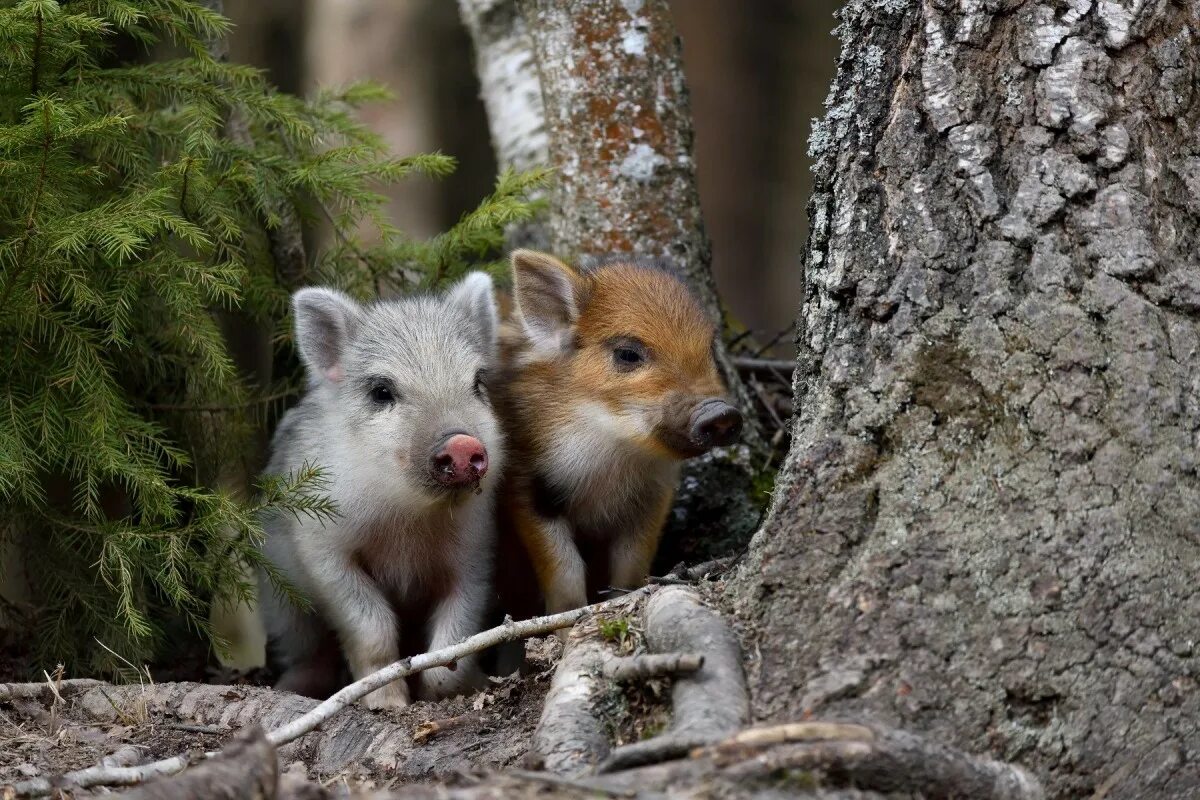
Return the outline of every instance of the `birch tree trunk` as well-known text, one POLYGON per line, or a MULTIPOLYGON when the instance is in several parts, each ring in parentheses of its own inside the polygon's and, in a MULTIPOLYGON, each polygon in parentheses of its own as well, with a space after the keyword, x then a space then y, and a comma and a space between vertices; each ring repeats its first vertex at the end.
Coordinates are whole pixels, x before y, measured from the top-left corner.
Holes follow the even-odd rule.
POLYGON ((1177 2, 850 0, 841 14, 843 49, 826 119, 815 128, 811 146, 818 158, 800 323, 793 442, 768 521, 731 588, 753 652, 757 716, 864 714, 927 733, 947 743, 1022 763, 1044 776, 1055 797, 1194 797, 1200 793, 1200 489, 1196 452, 1200 413, 1200 157, 1196 5, 1177 2))

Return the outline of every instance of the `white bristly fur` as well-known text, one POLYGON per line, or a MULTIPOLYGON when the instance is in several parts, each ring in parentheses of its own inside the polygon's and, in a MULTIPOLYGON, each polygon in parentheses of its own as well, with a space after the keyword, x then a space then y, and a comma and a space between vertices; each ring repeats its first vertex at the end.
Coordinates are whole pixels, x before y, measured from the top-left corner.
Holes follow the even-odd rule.
MULTIPOLYGON (((497 321, 490 277, 474 272, 444 296, 401 299, 362 306, 332 289, 304 289, 294 297, 298 347, 310 373, 310 387, 303 400, 284 417, 275 435, 267 474, 288 475, 308 463, 320 465, 329 480, 325 489, 338 506, 340 516, 329 522, 275 513, 264 520, 268 535, 264 553, 313 604, 312 612, 299 611, 261 577, 260 603, 272 651, 283 671, 279 686, 299 691, 330 682, 328 653, 322 651, 331 632, 336 634, 354 678, 360 678, 398 659, 401 626, 419 626, 430 650, 446 646, 479 631, 488 595, 494 534, 493 491, 502 469, 502 434, 487 397, 476 396, 476 375, 495 362, 497 321), (429 480, 428 461, 433 444, 449 432, 464 432, 479 439, 487 449, 489 466, 477 492, 442 490, 429 480), (371 398, 371 388, 383 382, 394 392, 395 403, 381 403, 371 398), (423 606, 430 610, 417 619, 403 609, 423 606)), ((482 681, 477 665, 469 660, 453 671, 442 667, 421 674, 421 694, 437 698, 465 690, 482 681)), ((367 707, 399 707, 409 702, 405 683, 400 680, 365 697, 367 707)))

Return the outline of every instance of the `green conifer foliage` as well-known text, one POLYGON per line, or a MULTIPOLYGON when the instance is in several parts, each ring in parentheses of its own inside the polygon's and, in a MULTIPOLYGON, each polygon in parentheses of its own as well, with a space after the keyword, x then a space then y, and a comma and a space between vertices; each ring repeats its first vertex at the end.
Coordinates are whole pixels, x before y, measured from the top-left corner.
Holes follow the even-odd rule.
POLYGON ((270 233, 285 206, 331 230, 330 245, 310 260, 303 283, 331 282, 361 297, 438 286, 499 251, 505 225, 531 216, 526 192, 544 182, 545 174, 501 175, 494 193, 450 230, 430 241, 411 241, 384 219, 379 187, 416 172, 439 176, 453 169, 453 159, 437 154, 393 159, 378 137, 355 121, 354 106, 384 96, 376 86, 357 86, 305 100, 272 90, 258 70, 217 60, 211 54, 230 26, 226 18, 188 0, 0 0, 0 534, 17 539, 30 586, 41 664, 60 659, 74 674, 111 667, 109 649, 136 663, 155 657, 182 625, 211 638, 207 617, 212 602, 243 602, 253 595, 237 565, 258 562, 259 514, 266 507, 297 515, 335 513, 321 495, 318 467, 243 494, 220 484, 219 475, 236 459, 261 462, 261 428, 269 412, 300 389, 287 316, 290 289, 271 256, 270 233), (251 386, 234 365, 220 321, 232 313, 268 330, 284 377, 266 386, 251 386), (120 60, 117 43, 139 47, 144 57, 132 63, 120 60), (178 57, 146 62, 151 48, 170 48, 178 57), (248 136, 229 134, 231 115, 248 136))

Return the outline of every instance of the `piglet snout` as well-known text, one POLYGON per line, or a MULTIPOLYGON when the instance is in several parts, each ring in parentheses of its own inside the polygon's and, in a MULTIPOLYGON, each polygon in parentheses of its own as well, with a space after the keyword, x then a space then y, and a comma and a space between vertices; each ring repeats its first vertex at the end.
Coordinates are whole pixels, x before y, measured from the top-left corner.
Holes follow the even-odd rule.
POLYGON ((467 434, 460 433, 451 435, 444 439, 435 447, 429 463, 430 472, 435 481, 445 486, 454 488, 469 486, 477 482, 485 475, 488 468, 488 457, 486 448, 480 440, 467 434))
POLYGON ((694 446, 702 450, 729 445, 738 440, 743 424, 743 418, 737 410, 723 399, 711 398, 699 404, 692 412, 689 425, 689 438, 694 446))

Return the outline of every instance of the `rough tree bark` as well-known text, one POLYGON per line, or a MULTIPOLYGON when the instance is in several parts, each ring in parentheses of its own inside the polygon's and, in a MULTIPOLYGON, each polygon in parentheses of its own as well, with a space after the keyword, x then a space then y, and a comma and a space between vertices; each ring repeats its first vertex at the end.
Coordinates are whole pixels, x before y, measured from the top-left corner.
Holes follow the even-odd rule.
POLYGON ((1181 2, 851 0, 842 12, 843 49, 826 119, 815 128, 811 146, 818 158, 798 345, 794 442, 770 514, 731 590, 754 652, 756 715, 769 719, 805 713, 870 715, 1032 767, 1057 797, 1182 797, 1200 794, 1200 658, 1197 653, 1200 491, 1196 452, 1200 399, 1200 158, 1196 6, 1181 2))

